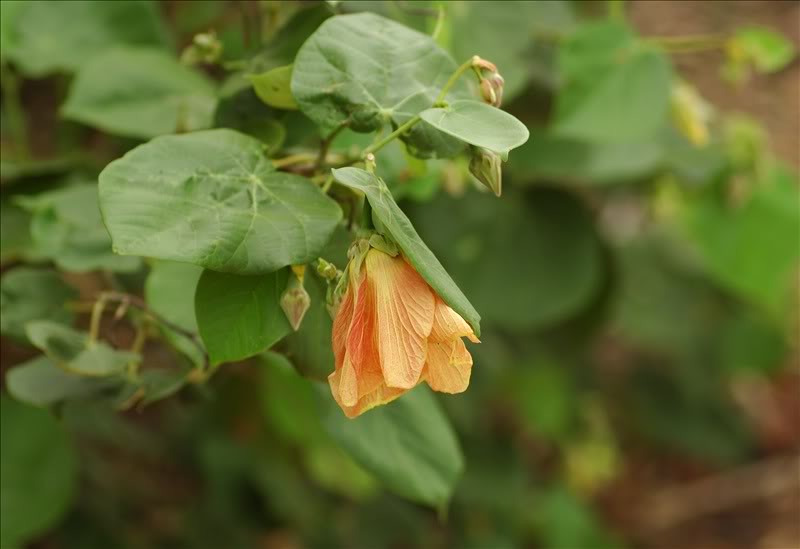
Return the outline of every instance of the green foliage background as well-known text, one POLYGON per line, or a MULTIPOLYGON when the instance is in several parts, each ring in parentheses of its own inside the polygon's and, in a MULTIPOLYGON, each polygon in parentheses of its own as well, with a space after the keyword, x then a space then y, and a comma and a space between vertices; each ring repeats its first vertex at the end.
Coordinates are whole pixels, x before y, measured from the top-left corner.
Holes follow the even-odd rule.
MULTIPOLYGON (((700 547, 704 541, 663 534, 687 525, 671 515, 659 515, 660 494, 677 486, 672 504, 692 508, 679 487, 796 453, 800 205, 796 169, 770 152, 769 137, 759 121, 710 106, 681 78, 672 56, 712 50, 726 54, 721 66, 709 67, 745 87, 748 74, 773 74, 796 62, 792 43, 771 29, 749 26, 684 40, 642 36, 626 18, 623 2, 2 2, 0 548, 472 547, 700 547), (312 303, 299 332, 292 332, 278 304, 292 265, 322 257, 342 268, 360 205, 349 188, 365 190, 375 217, 432 284, 474 326, 481 322, 470 389, 462 395, 435 395, 423 387, 354 421, 346 420, 323 384, 333 367, 325 283, 310 267, 304 281, 312 303), (451 108, 421 115, 425 121, 376 153, 376 174, 339 169, 335 181, 312 171, 318 149, 338 167, 430 105, 456 66, 474 54, 494 62, 505 79, 504 111, 464 103, 476 91, 460 81, 450 92, 451 108), (465 142, 509 154, 498 199, 469 175, 465 142), (312 154, 311 172, 282 168, 289 155, 312 154), (273 201, 259 212, 249 206, 261 192, 273 201), (341 78, 342 86, 320 97, 326 83, 341 78), (352 127, 324 140, 345 119, 352 127)), ((711 532, 716 547, 755 547, 755 540, 711 532)), ((765 522, 761 529, 788 528, 787 539, 800 544, 797 524, 765 522)))

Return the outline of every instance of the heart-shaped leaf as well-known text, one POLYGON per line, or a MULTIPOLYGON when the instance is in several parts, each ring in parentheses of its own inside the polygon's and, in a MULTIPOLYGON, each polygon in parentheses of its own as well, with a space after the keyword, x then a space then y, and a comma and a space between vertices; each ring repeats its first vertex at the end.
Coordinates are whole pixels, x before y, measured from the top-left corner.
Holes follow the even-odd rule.
POLYGON ((25 340, 25 324, 30 321, 45 319, 66 324, 71 323, 73 314, 66 306, 66 301, 77 298, 78 292, 64 282, 55 271, 22 267, 7 272, 3 276, 0 285, 0 333, 25 340))
POLYGON ((195 299, 195 310, 200 334, 206 346, 212 365, 241 360, 262 352, 291 332, 291 328, 278 302, 287 285, 288 269, 282 269, 273 273, 251 276, 222 273, 207 270, 203 272, 198 283, 195 299))
POLYGON ((463 469, 463 458, 459 444, 452 427, 428 388, 419 387, 388 405, 379 407, 355 419, 347 419, 328 394, 320 399, 327 404, 324 423, 326 430, 352 457, 360 465, 393 491, 409 499, 441 508, 445 506, 463 469))
POLYGON ((63 270, 78 272, 97 270, 110 270, 116 272, 130 272, 138 270, 142 265, 139 257, 121 257, 113 253, 109 235, 103 223, 98 205, 97 186, 96 182, 82 182, 53 190, 32 195, 26 195, 16 198, 18 203, 33 214, 30 229, 35 252, 41 256, 52 260, 63 270))
POLYGON ((358 168, 347 167, 333 170, 334 178, 342 184, 365 194, 373 210, 373 215, 377 217, 416 270, 447 304, 467 321, 472 327, 476 335, 480 335, 480 316, 448 274, 434 255, 420 238, 408 218, 396 203, 385 183, 376 176, 358 168))
POLYGON ((66 400, 88 396, 121 382, 121 380, 100 379, 83 376, 71 373, 59 367, 47 356, 39 356, 26 362, 13 367, 6 373, 6 381, 8 392, 18 400, 38 406, 48 406, 66 400))
POLYGON ((67 118, 93 126, 113 134, 132 137, 149 138, 164 134, 210 128, 216 103, 216 95, 213 85, 197 72, 181 64, 172 56, 160 50, 129 48, 111 49, 95 57, 81 68, 72 84, 68 98, 62 109, 62 114, 67 118))
POLYGON ((100 175, 100 204, 116 252, 125 255, 142 255, 192 263, 214 270, 250 274, 267 273, 288 265, 306 263, 317 257, 342 217, 340 208, 308 179, 275 170, 256 139, 232 130, 220 129, 180 135, 160 137, 140 146, 109 165, 100 175))
POLYGON ((106 51, 111 47, 122 45, 148 46, 166 48, 170 46, 169 32, 160 14, 159 4, 151 1, 129 1, 99 2, 92 0, 74 0, 67 2, 50 0, 30 2, 4 2, 2 8, 3 29, 2 34, 2 56, 10 60, 27 75, 38 77, 57 71, 73 71, 79 68, 95 55, 106 51))
POLYGON ((261 100, 268 105, 275 108, 287 110, 296 110, 298 106, 291 92, 292 65, 277 67, 266 72, 248 77, 251 82, 256 93, 261 100))
POLYGON ((631 142, 651 137, 667 123, 672 75, 670 63, 664 53, 638 39, 629 27, 619 22, 596 22, 584 25, 560 46, 558 65, 564 84, 556 99, 553 131, 560 136, 599 142, 631 142))
POLYGON ((529 132, 525 125, 513 116, 499 109, 478 101, 464 100, 458 100, 446 107, 429 109, 419 113, 422 119, 437 129, 470 144, 490 150, 500 154, 505 154, 510 150, 521 145, 526 142, 529 136, 529 132))
MULTIPOLYGON (((397 126, 431 105, 457 66, 453 59, 428 36, 370 12, 333 17, 324 22, 301 48, 295 60, 291 86, 292 92, 302 111, 327 133, 346 121, 354 131, 373 132, 388 123, 397 126)), ((459 144, 446 136, 438 136, 444 143, 438 143, 420 127, 402 137, 419 156, 428 156, 432 153, 442 156, 451 156, 459 151, 459 144)), ((451 98, 465 97, 467 87, 460 80, 450 93, 451 98)))
POLYGON ((76 453, 63 426, 48 412, 16 401, 3 394, 0 398, 0 446, 4 449, 0 455, 0 522, 4 526, 0 530, 0 548, 25 547, 32 539, 49 531, 68 511, 77 487, 78 462, 76 453))
POLYGON ((44 352, 46 356, 58 365, 68 371, 77 374, 87 376, 108 376, 122 373, 130 362, 138 362, 141 358, 139 354, 114 349, 103 342, 89 342, 87 334, 75 330, 57 323, 45 320, 29 322, 26 326, 26 334, 31 343, 44 352))

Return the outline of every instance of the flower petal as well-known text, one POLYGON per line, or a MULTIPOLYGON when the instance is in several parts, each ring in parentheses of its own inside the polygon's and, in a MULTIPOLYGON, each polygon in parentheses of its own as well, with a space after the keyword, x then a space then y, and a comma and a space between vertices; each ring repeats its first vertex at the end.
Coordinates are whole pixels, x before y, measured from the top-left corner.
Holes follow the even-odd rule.
POLYGON ((465 391, 469 384, 473 360, 462 339, 458 338, 449 342, 438 343, 430 342, 428 349, 428 358, 426 363, 425 378, 429 386, 435 391, 447 393, 459 393, 465 391))
POLYGON ((427 348, 427 340, 432 328, 435 303, 433 291, 416 271, 401 256, 393 257, 372 248, 366 257, 367 275, 374 290, 377 319, 377 337, 381 368, 387 387, 410 389, 416 385, 425 363, 427 348))
POLYGON ((354 418, 363 413, 375 407, 389 403, 399 397, 407 391, 407 389, 388 388, 385 384, 381 384, 372 391, 362 396, 354 406, 340 406, 348 418, 354 418))
POLYGON ((467 337, 472 341, 476 343, 480 342, 467 322, 443 301, 437 295, 436 300, 436 307, 433 325, 430 337, 430 341, 439 342, 451 341, 456 338, 467 337))
POLYGON ((353 315, 354 303, 353 288, 349 286, 346 292, 339 307, 333 322, 332 337, 332 345, 335 358, 335 367, 337 372, 342 367, 345 355, 347 339, 353 315))

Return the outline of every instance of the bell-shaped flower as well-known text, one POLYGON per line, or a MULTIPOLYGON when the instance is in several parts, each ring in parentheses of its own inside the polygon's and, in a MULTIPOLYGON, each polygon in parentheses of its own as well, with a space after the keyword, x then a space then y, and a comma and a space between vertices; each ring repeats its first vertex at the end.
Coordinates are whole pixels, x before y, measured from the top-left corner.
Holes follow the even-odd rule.
POLYGON ((335 316, 332 336, 336 370, 328 378, 334 398, 347 416, 352 418, 376 406, 390 402, 423 381, 436 391, 451 393, 463 392, 469 384, 472 358, 461 337, 478 342, 470 326, 438 296, 401 254, 394 255, 369 247, 366 252, 353 258, 347 269, 347 285, 335 316))

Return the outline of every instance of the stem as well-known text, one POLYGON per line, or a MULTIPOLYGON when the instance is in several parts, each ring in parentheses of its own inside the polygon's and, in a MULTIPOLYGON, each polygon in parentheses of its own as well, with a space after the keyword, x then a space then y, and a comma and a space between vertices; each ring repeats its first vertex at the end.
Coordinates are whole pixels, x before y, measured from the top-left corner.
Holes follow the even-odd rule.
POLYGON ((333 141, 339 133, 349 125, 349 119, 344 121, 335 128, 326 138, 322 140, 318 156, 317 157, 315 168, 320 171, 327 157, 328 151, 333 141))
POLYGON ((361 156, 363 160, 369 154, 377 151, 397 137, 403 134, 421 120, 421 117, 417 114, 386 136, 378 141, 372 144, 362 151, 361 156))
POLYGON ((450 77, 434 102, 434 106, 441 104, 445 99, 446 95, 455 84, 458 79, 463 73, 471 68, 473 64, 474 56, 473 56, 456 69, 456 70, 450 77))
MULTIPOLYGON (((361 160, 366 159, 369 154, 376 152, 393 140, 404 133, 422 119, 418 113, 401 125, 395 130, 383 138, 375 142, 363 150, 361 154, 361 160)), ((477 56, 473 56, 456 69, 456 70, 450 77, 442 89, 433 105, 435 107, 442 105, 447 94, 462 74, 466 71, 472 68, 477 56)))
POLYGON ((91 346, 96 343, 99 335, 100 323, 104 309, 105 309, 106 301, 105 297, 102 294, 94 304, 92 308, 90 322, 90 327, 88 345, 91 346))
POLYGON ((436 23, 434 29, 432 33, 432 38, 435 42, 437 40, 442 30, 444 25, 445 15, 445 9, 443 4, 439 3, 437 6, 437 16, 436 23))
POLYGON ((327 194, 332 185, 333 181, 334 183, 334 178, 332 174, 328 175, 324 183, 321 188, 322 192, 326 194, 327 194))
MULTIPOLYGON (((133 342, 131 346, 130 351, 140 355, 147 337, 147 332, 146 327, 141 323, 137 328, 136 334, 133 342)), ((135 380, 138 375, 138 368, 139 362, 135 360, 128 363, 126 373, 129 380, 135 380)))
POLYGON ((117 292, 102 292, 92 309, 92 313, 90 335, 90 340, 95 342, 99 328, 99 324, 101 315, 106 303, 112 302, 125 304, 139 310, 152 320, 162 325, 167 327, 189 339, 201 352, 205 359, 205 369, 208 369, 208 356, 198 334, 184 328, 165 318, 151 309, 143 299, 134 295, 117 292), (92 340, 92 333, 96 334, 92 340))
POLYGON ((8 117, 9 127, 14 138, 14 141, 17 146, 17 153, 21 159, 30 157, 27 127, 24 111, 21 104, 19 94, 19 80, 17 76, 5 63, 0 66, 0 82, 6 113, 8 117))
POLYGON ((297 153, 286 157, 272 160, 272 165, 277 169, 294 164, 313 161, 317 158, 317 154, 313 153, 297 153))
POLYGON ((669 53, 689 53, 723 48, 728 39, 726 35, 712 34, 707 35, 694 35, 680 36, 658 37, 650 37, 645 40, 660 47, 669 53))

